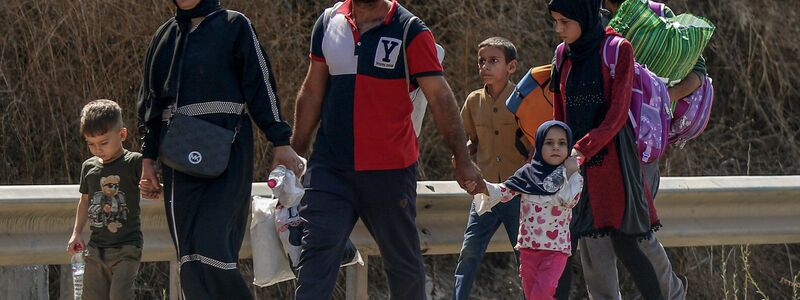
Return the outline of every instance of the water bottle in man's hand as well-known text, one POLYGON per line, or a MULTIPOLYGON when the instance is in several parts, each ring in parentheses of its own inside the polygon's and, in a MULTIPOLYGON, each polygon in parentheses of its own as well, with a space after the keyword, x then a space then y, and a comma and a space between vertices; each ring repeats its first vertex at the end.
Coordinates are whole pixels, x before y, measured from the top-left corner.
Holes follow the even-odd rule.
POLYGON ((295 206, 299 203, 304 193, 304 188, 303 188, 299 178, 295 176, 294 172, 279 164, 270 174, 267 183, 275 197, 279 199, 279 204, 286 208, 295 206))
POLYGON ((274 191, 277 187, 282 185, 285 178, 287 172, 291 172, 283 165, 278 165, 272 171, 269 176, 267 183, 270 188, 274 191))

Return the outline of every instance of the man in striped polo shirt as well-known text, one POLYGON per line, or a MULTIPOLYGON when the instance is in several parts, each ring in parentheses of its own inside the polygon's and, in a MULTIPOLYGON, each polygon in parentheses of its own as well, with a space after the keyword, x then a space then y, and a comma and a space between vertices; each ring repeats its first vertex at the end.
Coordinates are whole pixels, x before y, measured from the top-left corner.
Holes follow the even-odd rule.
POLYGON ((433 35, 424 23, 394 0, 348 0, 327 9, 317 21, 312 32, 309 70, 297 98, 292 146, 302 155, 308 152, 312 132, 319 125, 304 184, 308 188, 302 203, 301 216, 307 221, 299 269, 296 299, 330 299, 335 284, 343 248, 358 218, 362 220, 379 246, 387 275, 392 299, 425 299, 425 276, 415 220, 416 185, 418 145, 411 118, 413 106, 408 92, 419 86, 427 98, 438 129, 455 158, 456 178, 461 187, 466 180, 482 180, 479 170, 470 160, 466 148, 466 139, 455 98, 443 75, 443 69, 438 59, 433 35))

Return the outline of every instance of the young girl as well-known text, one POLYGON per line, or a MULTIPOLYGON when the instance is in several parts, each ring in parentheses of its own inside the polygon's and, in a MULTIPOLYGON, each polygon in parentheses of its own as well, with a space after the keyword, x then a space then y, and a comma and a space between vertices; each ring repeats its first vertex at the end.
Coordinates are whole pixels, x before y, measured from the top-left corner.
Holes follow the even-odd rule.
MULTIPOLYGON (((554 119, 566 122, 572 130, 575 143, 572 155, 578 157, 583 163, 585 178, 582 199, 573 210, 575 217, 571 230, 575 238, 593 238, 606 235, 610 236, 616 256, 632 275, 633 280, 645 299, 661 299, 660 290, 652 264, 639 248, 637 239, 649 238, 651 231, 660 226, 649 195, 643 184, 635 138, 630 127, 626 126, 633 82, 634 62, 632 45, 626 41, 619 46, 618 63, 613 67, 616 75, 611 80, 610 69, 601 61, 606 39, 619 34, 609 28, 604 30, 600 18, 600 0, 551 0, 548 6, 553 19, 555 32, 566 44, 564 55, 557 60, 564 62, 556 67, 553 75, 554 101, 554 119)), ((569 272, 564 272, 566 279, 559 284, 559 299, 563 290, 569 290, 569 272)), ((582 247, 580 251, 593 251, 582 247)))
POLYGON ((583 182, 575 158, 568 157, 573 145, 571 129, 564 123, 557 121, 547 121, 539 127, 536 134, 535 154, 532 160, 521 168, 511 177, 503 183, 497 184, 486 182, 479 183, 469 182, 466 186, 471 189, 476 187, 482 193, 475 196, 479 213, 490 210, 492 205, 501 202, 507 202, 521 193, 519 234, 515 248, 520 252, 520 273, 526 299, 552 299, 560 276, 571 252, 571 239, 569 229, 572 216, 572 208, 579 200, 583 182))

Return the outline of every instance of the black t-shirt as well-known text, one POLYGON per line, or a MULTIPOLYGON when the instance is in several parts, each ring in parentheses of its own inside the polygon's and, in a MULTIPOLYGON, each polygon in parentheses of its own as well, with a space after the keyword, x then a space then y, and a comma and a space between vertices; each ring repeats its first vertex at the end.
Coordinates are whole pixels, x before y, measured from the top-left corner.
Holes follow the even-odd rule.
POLYGON ((142 157, 140 153, 124 150, 122 156, 104 165, 97 156, 88 159, 82 164, 80 187, 80 192, 89 196, 88 220, 91 231, 91 235, 88 245, 95 247, 119 247, 123 245, 131 245, 142 247, 143 239, 140 227, 140 192, 138 187, 141 171, 142 157))

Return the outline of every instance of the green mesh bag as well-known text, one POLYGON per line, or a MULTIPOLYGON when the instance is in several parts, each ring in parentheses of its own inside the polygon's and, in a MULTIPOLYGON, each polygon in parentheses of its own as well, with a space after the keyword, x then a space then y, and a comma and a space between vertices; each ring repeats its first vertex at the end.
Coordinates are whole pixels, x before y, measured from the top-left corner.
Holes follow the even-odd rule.
POLYGON ((631 0, 623 2, 609 25, 631 42, 634 50, 634 55, 637 62, 644 65, 662 79, 667 85, 671 86, 681 81, 686 75, 690 73, 714 32, 715 26, 707 19, 689 14, 683 14, 670 18, 661 18, 648 7, 648 0, 631 0))

